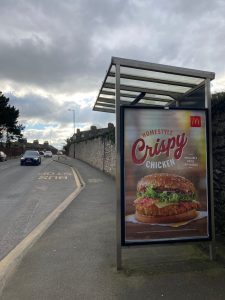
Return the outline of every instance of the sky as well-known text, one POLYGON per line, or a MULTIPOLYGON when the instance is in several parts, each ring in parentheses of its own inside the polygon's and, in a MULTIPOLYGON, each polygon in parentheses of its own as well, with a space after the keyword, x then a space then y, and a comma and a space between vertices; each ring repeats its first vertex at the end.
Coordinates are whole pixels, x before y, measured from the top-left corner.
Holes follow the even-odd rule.
POLYGON ((225 82, 225 0, 66 0, 0 0, 1 14, 0 25, 0 91, 10 99, 10 104, 16 106, 20 112, 19 123, 25 125, 24 136, 30 142, 36 139, 41 143, 47 141, 58 149, 62 149, 66 139, 73 135, 73 112, 68 109, 75 109, 75 127, 81 130, 88 130, 93 124, 99 128, 107 127, 109 122, 115 123, 115 114, 98 112, 92 110, 102 82, 113 56, 175 66, 215 72, 217 77, 212 83, 212 92, 224 91, 225 82))

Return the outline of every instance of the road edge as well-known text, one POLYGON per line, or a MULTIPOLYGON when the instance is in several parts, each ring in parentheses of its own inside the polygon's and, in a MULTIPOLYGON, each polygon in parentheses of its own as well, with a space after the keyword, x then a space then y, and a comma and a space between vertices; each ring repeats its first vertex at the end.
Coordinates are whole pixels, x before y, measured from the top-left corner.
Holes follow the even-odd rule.
POLYGON ((62 203, 57 207, 35 228, 12 250, 0 261, 0 297, 7 282, 12 275, 15 270, 19 265, 21 261, 26 254, 29 250, 55 221, 61 214, 80 193, 85 187, 85 183, 76 168, 69 166, 72 170, 76 184, 76 188, 68 197, 64 199, 62 203))

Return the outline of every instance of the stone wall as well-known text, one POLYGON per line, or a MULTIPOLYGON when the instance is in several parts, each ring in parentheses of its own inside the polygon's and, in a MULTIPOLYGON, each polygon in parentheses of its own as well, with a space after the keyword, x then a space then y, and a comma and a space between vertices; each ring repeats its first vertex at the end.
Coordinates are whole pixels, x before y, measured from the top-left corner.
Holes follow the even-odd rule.
MULTIPOLYGON (((116 157, 115 150, 115 144, 106 136, 100 136, 95 138, 75 143, 75 157, 106 173, 112 176, 115 176, 116 157)), ((69 151, 69 156, 74 158, 74 144, 71 144, 69 151)))

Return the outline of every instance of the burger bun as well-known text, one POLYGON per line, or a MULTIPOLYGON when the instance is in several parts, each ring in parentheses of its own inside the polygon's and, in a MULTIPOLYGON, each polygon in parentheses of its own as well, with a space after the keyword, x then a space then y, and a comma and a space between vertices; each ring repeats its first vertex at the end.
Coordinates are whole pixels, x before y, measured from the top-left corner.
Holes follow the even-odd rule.
POLYGON ((151 216, 143 215, 139 214, 136 210, 135 215, 135 219, 140 222, 152 224, 162 224, 175 223, 187 221, 195 218, 198 216, 198 212, 195 210, 189 210, 189 211, 179 214, 174 215, 162 216, 151 216))

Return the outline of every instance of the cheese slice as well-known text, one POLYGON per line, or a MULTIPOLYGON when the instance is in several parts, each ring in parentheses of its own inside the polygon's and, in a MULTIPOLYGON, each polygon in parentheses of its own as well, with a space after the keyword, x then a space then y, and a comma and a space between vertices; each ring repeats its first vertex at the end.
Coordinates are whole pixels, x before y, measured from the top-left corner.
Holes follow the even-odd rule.
MULTIPOLYGON (((179 202, 175 203, 177 202, 172 202, 168 203, 164 202, 156 202, 153 204, 159 208, 163 208, 171 205, 177 205, 179 202)), ((189 202, 196 203, 199 201, 193 200, 191 201, 184 201, 185 202, 189 202)), ((180 203, 181 202, 183 201, 180 201, 180 203)))
POLYGON ((169 203, 161 202, 157 202, 153 204, 155 204, 155 206, 157 206, 159 208, 163 208, 167 206, 169 206, 173 204, 177 204, 175 203, 169 203))

